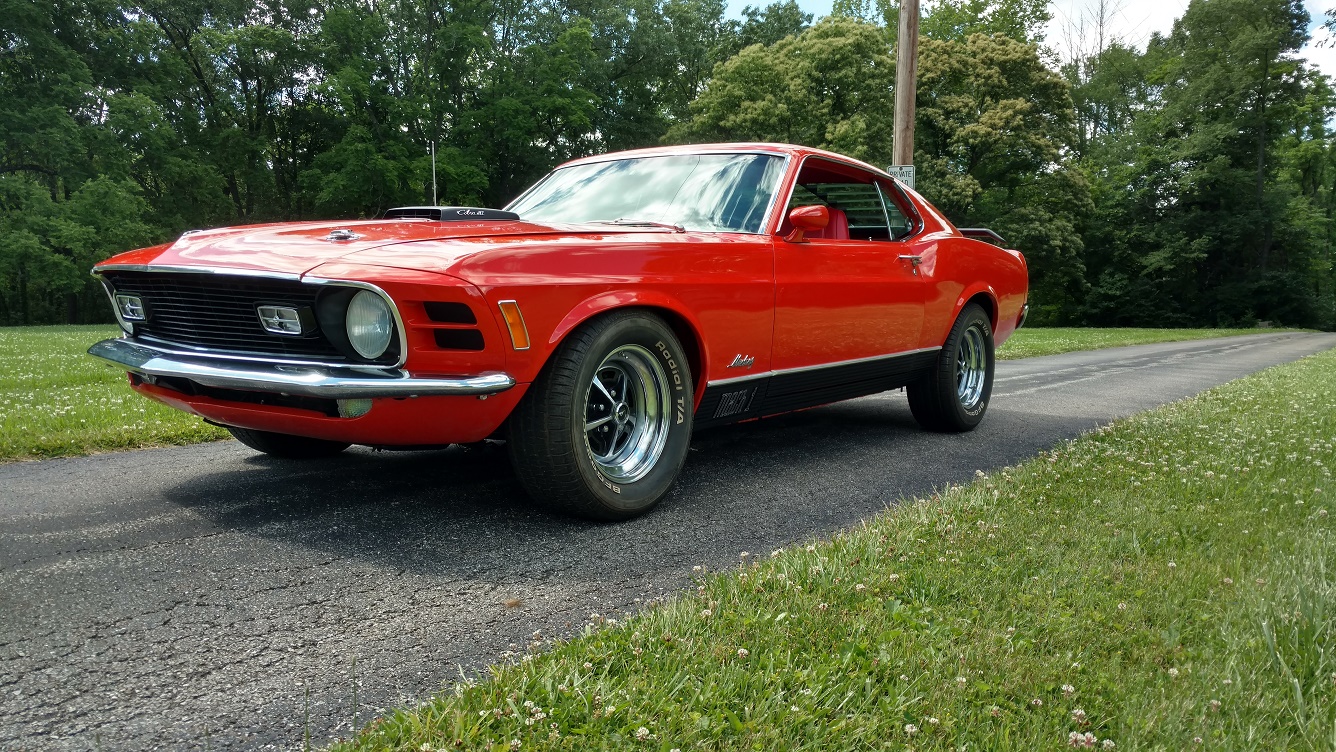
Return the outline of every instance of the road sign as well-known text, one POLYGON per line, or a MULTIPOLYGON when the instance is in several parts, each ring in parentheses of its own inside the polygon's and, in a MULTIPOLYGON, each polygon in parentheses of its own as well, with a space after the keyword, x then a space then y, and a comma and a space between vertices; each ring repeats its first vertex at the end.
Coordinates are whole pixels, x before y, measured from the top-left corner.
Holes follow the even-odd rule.
POLYGON ((911 165, 899 165, 887 167, 887 172, 893 177, 901 181, 911 189, 915 189, 915 167, 911 165))

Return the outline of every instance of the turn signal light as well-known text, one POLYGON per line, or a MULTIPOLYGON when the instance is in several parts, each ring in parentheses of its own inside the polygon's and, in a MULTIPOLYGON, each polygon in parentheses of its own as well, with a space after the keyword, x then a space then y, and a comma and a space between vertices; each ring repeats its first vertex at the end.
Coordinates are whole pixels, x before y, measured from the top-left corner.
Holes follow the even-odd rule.
POLYGON ((529 349, 530 343, 528 332, 522 315, 516 301, 512 300, 505 300, 498 303, 510 335, 514 349, 520 351, 529 349))

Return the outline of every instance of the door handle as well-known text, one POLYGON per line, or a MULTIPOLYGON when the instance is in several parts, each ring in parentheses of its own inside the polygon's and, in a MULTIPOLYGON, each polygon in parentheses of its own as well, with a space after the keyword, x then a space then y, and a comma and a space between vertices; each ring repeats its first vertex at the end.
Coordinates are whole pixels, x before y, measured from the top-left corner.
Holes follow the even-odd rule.
POLYGON ((902 261, 907 260, 911 262, 914 275, 918 275, 918 268, 922 261, 922 256, 916 255, 903 254, 898 256, 898 259, 902 261))

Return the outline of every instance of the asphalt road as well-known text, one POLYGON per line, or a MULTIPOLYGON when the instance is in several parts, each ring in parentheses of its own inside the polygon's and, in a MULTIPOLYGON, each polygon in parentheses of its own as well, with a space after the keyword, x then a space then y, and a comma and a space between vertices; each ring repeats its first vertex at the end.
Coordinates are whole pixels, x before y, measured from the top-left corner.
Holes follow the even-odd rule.
POLYGON ((1122 348, 1000 363, 988 417, 976 432, 954 437, 917 430, 900 392, 698 434, 680 484, 655 513, 627 524, 593 524, 549 516, 525 501, 501 451, 351 452, 333 460, 293 464, 258 456, 234 442, 0 466, 0 750, 299 749, 306 734, 319 745, 394 704, 418 699, 526 644, 534 631, 555 637, 574 631, 593 612, 612 614, 684 588, 694 565, 729 566, 742 551, 760 552, 830 534, 893 503, 1025 458, 1112 419, 1136 413, 1264 368, 1336 346, 1334 334, 1278 334, 1122 348))

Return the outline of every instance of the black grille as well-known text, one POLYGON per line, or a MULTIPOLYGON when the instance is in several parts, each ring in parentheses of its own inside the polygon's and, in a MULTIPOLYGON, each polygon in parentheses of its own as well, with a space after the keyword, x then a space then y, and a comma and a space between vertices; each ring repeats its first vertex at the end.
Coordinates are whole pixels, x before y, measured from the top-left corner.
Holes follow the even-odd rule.
POLYGON ((327 361, 347 360, 318 330, 299 337, 270 334, 261 326, 256 310, 257 304, 313 309, 320 288, 296 281, 234 275, 201 273, 109 272, 105 275, 117 292, 137 295, 142 298, 147 312, 147 321, 135 324, 135 335, 192 348, 204 348, 238 354, 280 356, 327 361))

